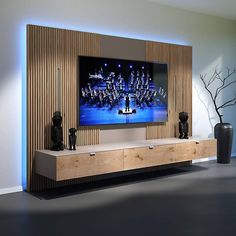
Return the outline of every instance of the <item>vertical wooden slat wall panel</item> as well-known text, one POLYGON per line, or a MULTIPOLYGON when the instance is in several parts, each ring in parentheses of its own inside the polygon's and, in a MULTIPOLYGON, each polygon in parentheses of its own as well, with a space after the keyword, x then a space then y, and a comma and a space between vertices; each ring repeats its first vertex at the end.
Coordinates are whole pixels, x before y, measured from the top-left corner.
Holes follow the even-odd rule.
MULTIPOLYGON (((56 80, 61 76, 61 110, 63 118, 64 143, 68 145, 68 129, 71 127, 77 127, 77 61, 78 55, 100 56, 100 36, 95 34, 43 27, 38 26, 28 25, 27 28, 27 93, 28 99, 27 103, 28 135, 27 139, 28 145, 27 157, 28 171, 27 185, 28 191, 36 191, 75 183, 79 180, 63 181, 59 183, 50 180, 34 173, 34 160, 35 150, 50 148, 51 125, 53 113, 56 109, 56 80)), ((99 128, 90 129, 86 127, 78 131, 78 142, 80 145, 89 144, 99 144, 99 128)))
MULTIPOLYGON (((170 64, 169 63, 170 45, 156 42, 146 42, 146 60, 149 61, 156 61, 166 63, 170 64)), ((169 113, 169 110, 170 112, 172 106, 170 98, 171 98, 169 94, 168 95, 168 107, 169 105, 168 112, 169 116, 168 117, 168 121, 167 123, 163 123, 153 124, 147 126, 147 139, 163 138, 167 137, 171 137, 171 133, 170 135, 169 132, 172 131, 168 129, 168 125, 171 121, 171 117, 169 113)), ((169 88, 170 87, 170 75, 167 76, 169 76, 168 81, 168 86, 169 88)), ((168 87, 168 91, 169 91, 169 89, 168 87)), ((170 69, 169 67, 168 70, 170 69)))
POLYGON ((153 42, 146 42, 146 57, 147 61, 155 61, 168 63, 168 119, 167 123, 147 125, 147 139, 163 138, 170 137, 176 137, 178 134, 178 116, 179 112, 183 111, 187 111, 189 114, 189 134, 192 135, 192 48, 188 46, 184 46, 161 43, 153 42))
MULTIPOLYGON (((68 129, 71 127, 77 127, 77 97, 78 55, 100 56, 101 36, 96 34, 28 25, 27 30, 27 110, 28 134, 27 138, 28 172, 28 191, 36 191, 71 184, 79 183, 85 181, 80 179, 64 181, 57 183, 34 173, 34 154, 36 149, 48 149, 51 145, 51 128, 53 112, 56 111, 56 91, 57 79, 61 77, 61 109, 63 120, 64 141, 67 146, 68 142, 68 129)), ((146 61, 152 61, 167 62, 169 66, 168 69, 168 122, 164 123, 154 124, 147 126, 147 139, 170 137, 176 136, 178 123, 178 112, 185 111, 189 112, 190 133, 191 135, 192 121, 192 48, 190 47, 153 42, 146 42, 146 61)), ((79 127, 77 135, 77 145, 99 144, 100 136, 100 129, 92 127, 79 127)))
POLYGON ((185 47, 183 48, 184 52, 184 89, 183 98, 184 110, 188 112, 189 116, 189 135, 192 135, 192 48, 190 47, 185 47))

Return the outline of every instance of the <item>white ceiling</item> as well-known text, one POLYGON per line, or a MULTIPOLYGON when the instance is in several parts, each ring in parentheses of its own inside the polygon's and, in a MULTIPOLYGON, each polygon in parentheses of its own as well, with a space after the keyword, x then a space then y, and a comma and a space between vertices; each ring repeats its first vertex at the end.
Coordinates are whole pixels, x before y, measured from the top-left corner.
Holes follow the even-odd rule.
POLYGON ((147 1, 159 3, 163 5, 166 5, 191 11, 220 17, 227 19, 236 20, 236 0, 149 0, 147 1))

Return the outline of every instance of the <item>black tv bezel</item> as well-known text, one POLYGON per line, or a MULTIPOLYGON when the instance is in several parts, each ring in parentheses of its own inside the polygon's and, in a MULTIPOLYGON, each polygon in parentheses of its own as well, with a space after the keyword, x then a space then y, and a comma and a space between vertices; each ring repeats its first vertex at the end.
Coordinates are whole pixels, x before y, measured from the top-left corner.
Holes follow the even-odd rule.
POLYGON ((140 60, 134 59, 136 60, 130 59, 126 59, 114 57, 108 57, 94 56, 78 55, 77 66, 77 91, 76 89, 77 97, 77 105, 76 103, 77 111, 77 127, 100 127, 117 126, 115 127, 122 126, 126 126, 132 125, 132 126, 136 125, 138 126, 146 124, 163 124, 167 122, 168 122, 169 118, 169 108, 168 110, 169 104, 169 91, 168 87, 169 81, 169 65, 167 62, 151 61, 146 61, 140 60), (127 61, 140 62, 157 64, 166 65, 167 69, 167 117, 166 121, 142 122, 121 123, 104 124, 100 124, 82 125, 80 123, 80 91, 80 81, 79 83, 80 77, 80 73, 79 69, 80 62, 80 58, 83 58, 81 57, 88 58, 108 59, 127 61))

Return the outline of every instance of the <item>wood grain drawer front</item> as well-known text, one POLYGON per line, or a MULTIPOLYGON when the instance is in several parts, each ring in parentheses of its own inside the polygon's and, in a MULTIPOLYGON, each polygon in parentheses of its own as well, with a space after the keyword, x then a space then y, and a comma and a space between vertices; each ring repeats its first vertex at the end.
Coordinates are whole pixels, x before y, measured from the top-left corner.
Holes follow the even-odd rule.
POLYGON ((191 160, 196 158, 197 149, 196 145, 198 145, 194 142, 188 142, 190 143, 176 144, 157 146, 153 147, 153 149, 149 149, 149 147, 128 149, 124 150, 124 169, 126 170, 140 168, 155 166, 178 162, 191 160))
POLYGON ((216 139, 213 139, 209 140, 203 140, 198 143, 200 144, 197 144, 197 149, 196 158, 200 158, 216 156, 217 144, 217 143, 216 139))
POLYGON ((124 167, 123 150, 117 150, 113 151, 107 151, 94 153, 80 154, 72 156, 65 156, 58 158, 57 163, 57 181, 88 176, 90 176, 102 174, 115 172, 122 171, 124 167))

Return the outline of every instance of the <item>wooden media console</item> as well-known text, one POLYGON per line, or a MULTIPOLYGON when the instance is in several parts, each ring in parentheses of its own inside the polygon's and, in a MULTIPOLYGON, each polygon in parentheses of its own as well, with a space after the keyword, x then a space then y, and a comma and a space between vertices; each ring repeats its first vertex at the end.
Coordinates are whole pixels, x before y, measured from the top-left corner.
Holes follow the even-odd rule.
POLYGON ((78 146, 76 151, 72 151, 66 150, 62 151, 40 150, 36 151, 35 166, 36 173, 55 181, 59 181, 103 174, 137 169, 142 168, 151 167, 169 164, 189 161, 206 157, 215 156, 216 154, 216 140, 212 139, 192 138, 185 140, 174 138, 166 138, 164 139, 143 140, 123 143, 115 143, 94 145, 82 146, 78 146))

